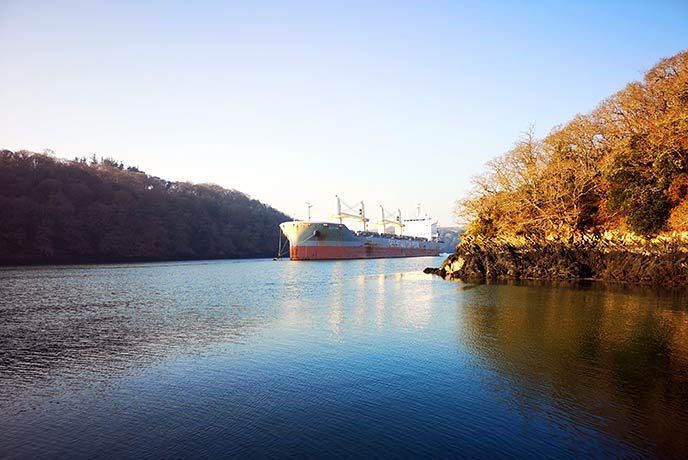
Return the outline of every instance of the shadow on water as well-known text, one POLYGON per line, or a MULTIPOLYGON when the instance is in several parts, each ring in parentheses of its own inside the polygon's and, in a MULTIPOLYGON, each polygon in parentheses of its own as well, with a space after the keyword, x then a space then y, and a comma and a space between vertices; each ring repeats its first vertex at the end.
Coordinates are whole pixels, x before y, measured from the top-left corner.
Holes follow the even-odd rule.
POLYGON ((662 291, 624 286, 581 283, 548 284, 544 283, 486 284, 470 291, 459 306, 457 327, 460 343, 475 353, 481 365, 494 371, 499 377, 491 387, 495 394, 505 397, 516 410, 528 410, 536 407, 555 418, 574 413, 584 429, 600 433, 614 433, 615 437, 645 450, 650 456, 672 458, 681 452, 688 452, 688 297, 685 291, 662 291))

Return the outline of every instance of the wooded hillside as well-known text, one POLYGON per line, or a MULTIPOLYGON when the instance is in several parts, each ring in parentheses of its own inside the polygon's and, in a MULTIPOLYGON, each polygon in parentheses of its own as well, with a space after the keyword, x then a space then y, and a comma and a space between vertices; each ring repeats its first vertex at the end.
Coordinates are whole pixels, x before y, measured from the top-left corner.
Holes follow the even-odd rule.
POLYGON ((544 139, 536 139, 531 130, 506 154, 488 163, 486 173, 476 178, 474 193, 459 202, 459 215, 471 222, 468 235, 487 237, 510 236, 545 237, 574 237, 580 234, 597 234, 609 231, 649 236, 668 231, 688 231, 688 50, 661 61, 645 74, 642 82, 634 82, 604 101, 589 114, 577 116, 566 125, 556 128, 544 139))
POLYGON ((216 185, 172 182, 145 174, 134 167, 125 168, 123 164, 110 159, 88 161, 84 158, 71 161, 59 159, 51 155, 3 150, 0 154, 0 264, 98 262, 265 257, 274 255, 278 244, 279 223, 290 219, 286 215, 238 191, 224 189, 216 185))

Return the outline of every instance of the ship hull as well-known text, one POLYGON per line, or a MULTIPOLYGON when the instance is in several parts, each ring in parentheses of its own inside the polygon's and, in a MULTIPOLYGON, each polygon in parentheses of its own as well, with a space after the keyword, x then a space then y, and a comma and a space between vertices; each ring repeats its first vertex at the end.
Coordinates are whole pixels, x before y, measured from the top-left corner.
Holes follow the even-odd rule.
POLYGON ((328 260, 351 259, 386 258, 432 256, 439 256, 439 243, 418 238, 402 237, 387 235, 381 235, 369 232, 355 233, 342 224, 331 223, 291 222, 285 222, 279 226, 290 242, 290 259, 295 260, 328 260))

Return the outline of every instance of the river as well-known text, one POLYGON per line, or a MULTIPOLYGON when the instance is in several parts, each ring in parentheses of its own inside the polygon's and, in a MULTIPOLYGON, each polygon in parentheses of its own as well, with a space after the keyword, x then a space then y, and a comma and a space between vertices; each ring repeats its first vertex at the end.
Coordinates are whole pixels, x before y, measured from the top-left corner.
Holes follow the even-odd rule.
POLYGON ((685 293, 616 285, 569 283, 464 284, 421 273, 425 266, 440 266, 441 257, 352 261, 303 262, 254 260, 16 268, 0 268, 0 459, 307 458, 684 458, 688 448, 688 298, 685 293))

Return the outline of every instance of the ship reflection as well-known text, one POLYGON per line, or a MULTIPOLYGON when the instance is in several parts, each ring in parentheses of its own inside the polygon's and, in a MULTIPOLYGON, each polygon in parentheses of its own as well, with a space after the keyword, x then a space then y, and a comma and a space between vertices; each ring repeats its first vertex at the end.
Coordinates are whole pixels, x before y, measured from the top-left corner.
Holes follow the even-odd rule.
MULTIPOLYGON (((361 275, 354 277, 348 283, 333 283, 329 309, 329 319, 330 329, 334 335, 368 333, 371 326, 380 332, 386 329, 407 328, 421 329, 428 326, 432 321, 433 287, 425 283, 427 276, 421 273, 420 277, 415 273, 395 273, 393 274, 361 275)), ((339 276, 335 270, 335 276, 339 276)))

